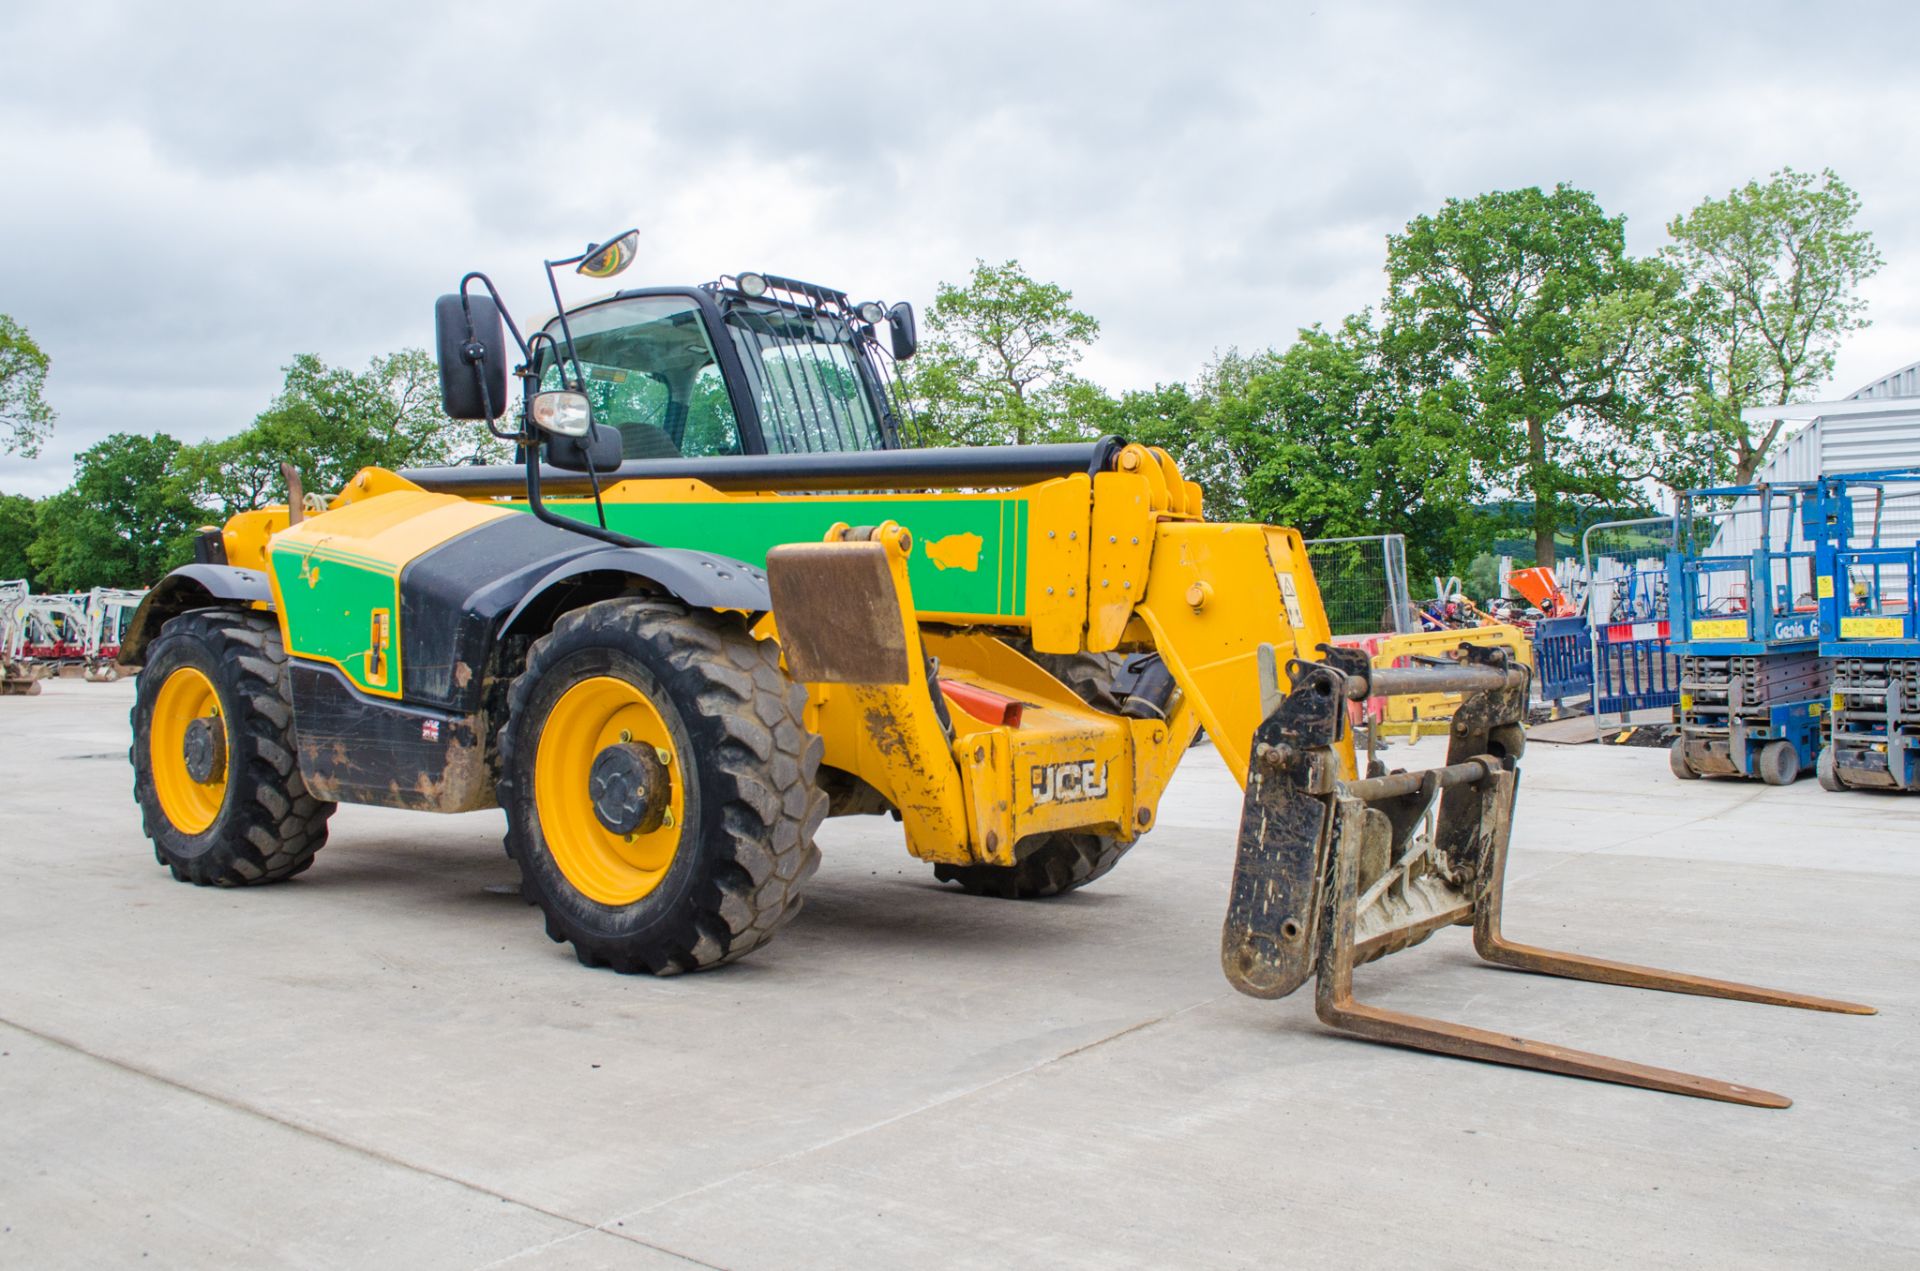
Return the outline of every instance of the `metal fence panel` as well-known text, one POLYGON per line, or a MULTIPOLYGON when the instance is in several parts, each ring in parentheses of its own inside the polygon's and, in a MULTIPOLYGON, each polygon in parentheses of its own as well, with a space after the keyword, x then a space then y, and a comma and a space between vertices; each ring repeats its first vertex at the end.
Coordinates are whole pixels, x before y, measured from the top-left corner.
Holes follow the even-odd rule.
POLYGON ((1587 613, 1592 633, 1592 708, 1595 715, 1674 706, 1679 701, 1679 661, 1670 649, 1668 620, 1668 556, 1675 546, 1672 517, 1652 517, 1597 523, 1582 534, 1582 566, 1587 582, 1587 613))
POLYGON ((1593 650, 1591 629, 1585 617, 1565 617, 1539 620, 1534 625, 1534 659, 1539 698, 1557 703, 1564 698, 1589 695, 1593 686, 1593 650))
POLYGON ((1404 535, 1391 535, 1310 539, 1305 544, 1333 635, 1337 637, 1417 631, 1408 589, 1404 535))
POLYGON ((1679 658, 1670 650, 1668 624, 1664 622, 1610 624, 1596 628, 1593 661, 1593 707, 1596 717, 1606 713, 1670 707, 1678 703, 1680 681, 1679 658))

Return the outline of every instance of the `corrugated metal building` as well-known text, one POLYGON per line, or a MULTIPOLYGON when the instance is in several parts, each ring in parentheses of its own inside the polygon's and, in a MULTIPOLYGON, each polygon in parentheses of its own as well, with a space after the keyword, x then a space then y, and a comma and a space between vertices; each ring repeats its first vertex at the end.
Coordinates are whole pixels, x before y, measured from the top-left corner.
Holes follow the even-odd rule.
MULTIPOLYGON (((1920 467, 1920 361, 1881 377, 1842 400, 1746 409, 1742 417, 1750 424, 1763 425, 1777 419, 1806 422, 1799 430, 1777 444, 1755 480, 1768 483, 1810 481, 1823 474, 1920 467)), ((1865 534, 1878 518, 1882 546, 1909 546, 1920 540, 1920 482, 1886 485, 1882 497, 1867 489, 1855 493, 1855 526, 1865 534)), ((1759 546, 1757 501, 1745 500, 1716 535, 1711 552, 1716 555, 1746 554, 1759 546)), ((1786 541, 1788 513, 1783 505, 1774 509, 1772 536, 1776 549, 1786 541)))

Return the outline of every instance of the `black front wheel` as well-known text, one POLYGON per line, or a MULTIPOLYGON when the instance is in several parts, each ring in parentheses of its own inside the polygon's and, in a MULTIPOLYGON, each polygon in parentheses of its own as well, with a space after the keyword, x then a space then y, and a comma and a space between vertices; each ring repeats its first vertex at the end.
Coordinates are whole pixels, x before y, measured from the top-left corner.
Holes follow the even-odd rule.
POLYGON ((150 647, 131 713, 135 794, 157 858, 179 880, 205 885, 234 886, 280 881, 305 870, 327 838, 327 821, 336 807, 309 794, 298 766, 287 658, 276 621, 265 614, 203 609, 170 620, 150 647))
POLYGON ((819 862, 814 836, 828 799, 815 782, 823 745, 801 722, 806 695, 782 672, 775 643, 753 639, 739 619, 656 599, 603 601, 566 614, 530 650, 527 666, 512 687, 502 741, 501 801, 508 815, 507 853, 521 866, 523 893, 543 910, 551 939, 571 942, 581 963, 627 972, 678 973, 732 961, 762 944, 799 911, 801 888, 819 862))

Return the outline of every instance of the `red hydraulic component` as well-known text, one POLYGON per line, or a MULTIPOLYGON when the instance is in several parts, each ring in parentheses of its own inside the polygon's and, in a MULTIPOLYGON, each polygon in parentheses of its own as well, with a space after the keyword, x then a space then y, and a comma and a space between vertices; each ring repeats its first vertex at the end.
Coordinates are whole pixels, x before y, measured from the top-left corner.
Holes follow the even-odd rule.
POLYGON ((1018 700, 975 686, 949 679, 941 679, 939 683, 941 690, 950 701, 975 718, 987 723, 1017 728, 1023 716, 1024 704, 1018 700))

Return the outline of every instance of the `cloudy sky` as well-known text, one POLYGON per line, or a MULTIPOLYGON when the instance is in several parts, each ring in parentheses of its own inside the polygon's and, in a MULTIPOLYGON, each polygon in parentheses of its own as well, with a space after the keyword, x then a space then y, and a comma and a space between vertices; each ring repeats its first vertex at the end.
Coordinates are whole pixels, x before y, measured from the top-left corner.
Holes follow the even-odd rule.
POLYGON ((1920 5, 1734 4, 1017 3, 834 5, 713 0, 703 4, 546 5, 77 3, 24 0, 0 7, 0 302, 50 353, 57 435, 39 461, 0 456, 0 491, 49 494, 67 481, 72 454, 113 431, 225 435, 263 408, 295 352, 360 367, 374 354, 431 342, 431 301, 469 267, 489 270, 527 314, 541 306, 539 260, 633 223, 645 234, 632 280, 690 283, 751 267, 836 283, 860 298, 928 300, 937 281, 963 278, 974 258, 1018 258, 1035 274, 1067 284, 1105 327, 1087 370, 1113 389, 1189 378, 1215 349, 1263 347, 1378 300, 1385 236, 1450 196, 1568 180, 1626 216, 1635 250, 1656 250, 1671 215, 1782 165, 1834 169, 1859 190, 1888 267, 1868 288, 1875 325, 1846 347, 1832 387, 1837 394, 1920 357, 1920 5))

